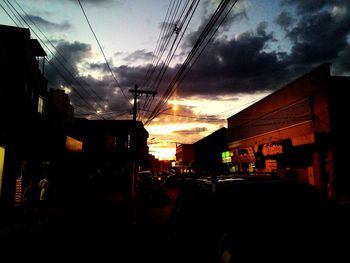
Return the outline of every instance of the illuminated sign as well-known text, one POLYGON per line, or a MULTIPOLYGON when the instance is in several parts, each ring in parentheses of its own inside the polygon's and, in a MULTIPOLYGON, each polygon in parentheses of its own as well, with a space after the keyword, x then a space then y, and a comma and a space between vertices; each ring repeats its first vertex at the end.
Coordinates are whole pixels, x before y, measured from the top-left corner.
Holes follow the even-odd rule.
POLYGON ((247 163, 256 162, 256 161, 253 149, 252 147, 246 147, 248 148, 243 148, 235 149, 233 152, 232 157, 232 161, 235 162, 247 163))
POLYGON ((272 172, 277 170, 277 161, 275 160, 271 160, 267 159, 266 161, 265 159, 265 163, 266 171, 268 172, 272 172))
POLYGON ((69 136, 66 136, 66 148, 68 151, 77 152, 82 152, 83 143, 80 141, 73 138, 69 136))
POLYGON ((270 156, 280 154, 284 153, 283 152, 283 148, 282 144, 278 143, 270 143, 268 144, 264 144, 262 150, 262 154, 265 156, 270 156))
POLYGON ((225 151, 224 153, 223 151, 221 155, 222 159, 222 163, 229 163, 233 160, 231 160, 231 156, 234 155, 229 151, 225 151))

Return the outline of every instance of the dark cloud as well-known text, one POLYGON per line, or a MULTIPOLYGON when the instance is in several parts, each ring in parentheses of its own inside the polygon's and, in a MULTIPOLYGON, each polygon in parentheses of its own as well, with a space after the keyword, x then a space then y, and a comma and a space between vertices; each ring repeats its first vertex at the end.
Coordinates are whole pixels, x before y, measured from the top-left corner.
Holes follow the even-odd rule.
POLYGON ((83 60, 91 57, 91 45, 87 44, 76 41, 72 43, 63 40, 57 42, 56 49, 56 55, 50 61, 57 66, 59 70, 69 75, 78 76, 78 67, 77 69, 78 64, 82 62, 83 60), (68 70, 71 74, 67 73, 68 70))
MULTIPOLYGON (((209 97, 225 94, 252 93, 258 91, 274 89, 280 83, 284 81, 287 74, 284 70, 287 68, 284 59, 287 55, 286 53, 274 51, 268 51, 271 44, 276 41, 273 32, 267 32, 268 24, 264 22, 259 23, 255 30, 243 33, 235 38, 230 38, 224 35, 234 22, 239 22, 246 17, 246 9, 242 5, 226 18, 225 22, 200 57, 193 66, 185 80, 181 84, 178 93, 184 96, 198 95, 199 94, 209 97)), ((196 30, 189 33, 183 46, 183 50, 189 51, 194 45, 209 20, 213 10, 216 8, 211 1, 206 1, 207 5, 203 4, 204 10, 204 14, 201 24, 196 30)), ((179 69, 180 65, 178 65, 175 71, 179 69)))
MULTIPOLYGON (((310 13, 318 11, 328 5, 334 4, 342 1, 336 0, 281 0, 281 4, 284 5, 293 5, 297 7, 297 11, 301 14, 310 13)), ((348 0, 344 0, 346 1, 348 0)))
MULTIPOLYGON (((345 1, 330 1, 337 4, 336 8, 324 9, 330 2, 319 1, 294 1, 299 11, 299 17, 292 17, 291 13, 283 12, 274 20, 287 30, 287 38, 290 42, 290 50, 278 51, 272 47, 277 41, 273 32, 269 32, 267 22, 261 22, 254 31, 247 31, 232 39, 224 38, 216 38, 208 46, 191 70, 177 93, 186 96, 196 94, 206 95, 210 97, 214 95, 232 93, 252 93, 265 90, 273 90, 278 88, 302 74, 306 73, 312 68, 324 62, 333 62, 340 71, 346 71, 348 64, 345 58, 348 53, 348 38, 350 31, 350 22, 349 9, 344 8, 345 1), (319 3, 319 7, 314 7, 315 2, 319 3)), ((196 34, 192 33, 187 40, 185 48, 192 47, 196 39, 196 34)), ((196 32, 200 32, 205 27, 203 22, 196 32)), ((292 4, 292 1, 284 1, 284 4, 292 4)))
POLYGON ((196 135, 203 133, 208 131, 207 127, 203 126, 204 127, 198 127, 190 129, 182 130, 178 130, 173 132, 173 133, 181 136, 196 135))
POLYGON ((242 93, 249 93, 257 91, 270 89, 275 80, 277 75, 282 76, 283 70, 286 66, 283 62, 279 60, 279 53, 265 51, 270 43, 275 41, 273 34, 266 32, 267 24, 263 22, 257 26, 255 31, 246 32, 233 39, 227 40, 219 39, 208 45, 200 58, 191 70, 187 81, 183 84, 186 95, 199 94, 208 94, 209 97, 213 94, 242 93), (274 77, 269 78, 273 73, 274 77))
POLYGON ((124 58, 123 59, 127 62, 134 62, 139 60, 150 61, 154 58, 153 52, 148 52, 144 49, 142 50, 137 50, 124 58))
POLYGON ((91 69, 92 70, 103 72, 108 72, 109 70, 109 69, 106 63, 86 63, 87 68, 91 69))
POLYGON ((334 64, 334 73, 337 75, 345 75, 349 76, 350 74, 350 44, 348 43, 347 47, 342 50, 339 54, 339 59, 336 60, 334 64))
MULTIPOLYGON (((244 19, 247 19, 247 13, 245 8, 240 8, 238 9, 233 9, 228 15, 220 26, 219 31, 220 32, 222 33, 227 31, 230 30, 231 26, 240 22, 244 19), (236 11, 237 10, 239 11, 236 11)), ((229 7, 231 6, 230 4, 229 7)))
MULTIPOLYGON (((206 0, 201 5, 203 14, 201 20, 200 26, 195 30, 188 33, 186 37, 186 41, 182 44, 182 48, 187 49, 192 48, 195 44, 197 40, 205 29, 217 7, 219 6, 217 1, 206 0)), ((215 33, 215 37, 218 38, 223 37, 223 34, 229 30, 234 23, 238 23, 242 21, 242 19, 247 18, 246 7, 242 5, 236 4, 229 14, 228 14, 223 22, 220 26, 219 30, 215 33)), ((208 34, 208 37, 212 35, 216 29, 224 15, 219 19, 216 24, 208 34)), ((223 14, 227 14, 228 8, 232 5, 228 5, 223 14)))
MULTIPOLYGON (((234 37, 225 36, 226 32, 230 25, 245 17, 244 9, 232 16, 209 44, 193 66, 189 65, 189 72, 178 86, 176 92, 179 98, 183 97, 194 96, 219 100, 221 95, 245 93, 252 93, 268 90, 272 91, 278 88, 323 62, 333 62, 335 73, 342 74, 350 72, 349 58, 350 54, 349 40, 350 28, 350 17, 339 1, 335 1, 338 9, 325 8, 328 4, 323 1, 319 2, 320 6, 315 8, 312 1, 295 1, 294 5, 298 8, 298 15, 293 17, 291 13, 284 11, 275 19, 276 23, 286 30, 286 36, 283 40, 289 40, 288 49, 278 51, 272 47, 276 46, 277 35, 269 29, 269 25, 265 21, 258 24, 254 30, 244 32, 234 37)), ((91 47, 86 44, 77 42, 71 43, 61 41, 56 47, 72 65, 74 74, 82 83, 86 83, 98 96, 92 95, 77 84, 72 84, 90 102, 96 106, 108 104, 108 109, 115 118, 125 112, 127 117, 132 107, 126 98, 132 98, 129 89, 137 85, 143 89, 153 89, 159 85, 153 82, 145 82, 150 65, 135 66, 125 65, 114 67, 112 61, 110 65, 123 91, 119 88, 105 63, 91 63, 86 60, 91 57, 91 47), (77 74, 77 66, 83 64, 87 69, 99 71, 104 77, 98 78, 87 76, 82 77, 77 74)), ((156 105, 168 91, 169 85, 182 65, 179 64, 168 68, 159 86, 157 95, 152 105, 156 105)), ((203 18, 202 23, 198 28, 188 34, 182 49, 183 55, 187 55, 207 22, 208 16, 203 18)), ((149 60, 153 59, 153 54, 144 50, 138 50, 126 57, 126 61, 149 60)), ((191 107, 183 107, 177 112, 178 116, 177 121, 189 122, 188 116, 195 115, 191 107)), ((202 122, 208 122, 219 123, 218 116, 198 116, 197 120, 193 118, 189 120, 197 123, 200 128, 202 122)), ((55 84, 63 83, 59 76, 48 69, 48 74, 52 73, 52 78, 48 78, 50 83, 55 84)), ((165 114, 158 116, 162 122, 171 121, 171 116, 165 114)), ((161 63, 157 67, 153 68, 155 76, 161 71, 161 63)), ((141 97, 139 106, 144 107, 147 98, 141 97)), ((283 0, 284 5, 292 5, 292 1, 283 0)), ((201 133, 200 129, 194 129, 190 134, 201 133)), ((81 104, 77 95, 72 94, 74 99, 81 104)), ((145 110, 153 110, 146 107, 145 110)))
POLYGON ((35 23, 39 28, 43 28, 47 30, 53 30, 51 31, 58 30, 66 30, 71 28, 71 24, 68 22, 67 21, 65 22, 59 23, 61 24, 51 22, 39 16, 30 15, 26 15, 25 18, 26 19, 31 21, 35 23))
POLYGON ((292 43, 292 51, 290 56, 289 63, 296 64, 306 64, 311 65, 327 61, 331 62, 335 60, 339 57, 341 51, 345 49, 347 45, 347 37, 350 33, 350 15, 335 15, 327 11, 321 11, 314 14, 302 17, 298 23, 287 35, 292 43))
POLYGON ((285 11, 282 11, 275 20, 275 23, 279 25, 280 27, 286 31, 291 27, 296 20, 296 19, 292 17, 292 16, 289 12, 285 11))
POLYGON ((50 59, 48 65, 45 70, 45 75, 48 80, 48 88, 56 88, 67 87, 72 90, 70 97, 75 106, 82 108, 80 110, 88 109, 91 113, 92 108, 101 109, 106 103, 106 98, 111 98, 111 94, 114 92, 113 87, 111 87, 112 80, 107 77, 98 80, 90 76, 81 76, 78 72, 78 65, 82 63, 87 59, 91 57, 91 46, 85 43, 75 42, 72 43, 64 41, 58 41, 56 48, 56 55, 50 59))
MULTIPOLYGON (((111 68, 119 83, 122 88, 123 86, 123 91, 127 92, 130 88, 134 88, 135 85, 139 85, 140 87, 145 88, 141 83, 144 83, 147 72, 151 65, 136 66, 132 67, 132 66, 123 65, 118 67, 113 67, 113 63, 109 63, 111 68)), ((88 69, 99 71, 105 74, 105 76, 110 76, 112 77, 108 67, 106 63, 91 63, 87 65, 88 69)), ((115 86, 115 80, 111 79, 111 80, 115 86)), ((149 88, 147 85, 146 89, 149 88)))

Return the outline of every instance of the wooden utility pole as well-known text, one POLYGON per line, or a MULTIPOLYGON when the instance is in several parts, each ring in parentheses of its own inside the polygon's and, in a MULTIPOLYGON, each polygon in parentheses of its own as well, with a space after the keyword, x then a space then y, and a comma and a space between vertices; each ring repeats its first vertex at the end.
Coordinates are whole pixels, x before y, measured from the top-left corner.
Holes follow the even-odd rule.
POLYGON ((150 95, 155 96, 157 92, 156 91, 152 91, 140 90, 138 89, 138 85, 135 85, 135 89, 130 89, 129 92, 130 92, 134 95, 134 99, 133 116, 133 120, 136 121, 137 115, 137 98, 142 95, 150 95))
MULTIPOLYGON (((136 123, 137 119, 137 98, 142 95, 150 95, 155 96, 157 92, 153 91, 140 90, 137 85, 135 85, 135 89, 130 89, 129 92, 133 94, 134 99, 133 112, 133 122, 134 122, 131 140, 131 144, 133 153, 132 182, 131 190, 133 200, 135 197, 135 179, 138 171, 137 152, 136 153, 137 145, 137 131, 137 127, 136 123)), ((134 225, 136 222, 136 215, 134 215, 134 225)))

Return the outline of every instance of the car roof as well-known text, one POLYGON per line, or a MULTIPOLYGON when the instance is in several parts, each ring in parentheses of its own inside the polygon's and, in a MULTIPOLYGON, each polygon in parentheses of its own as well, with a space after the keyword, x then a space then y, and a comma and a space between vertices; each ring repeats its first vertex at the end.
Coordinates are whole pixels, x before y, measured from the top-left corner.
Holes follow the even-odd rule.
POLYGON ((268 235, 272 229, 283 236, 284 233, 288 233, 293 234, 294 229, 300 229, 294 233, 302 234, 306 228, 313 231, 317 224, 311 228, 312 222, 317 222, 318 218, 323 218, 326 213, 333 211, 334 205, 331 199, 323 192, 317 188, 309 184, 296 179, 290 179, 265 176, 218 176, 217 183, 212 183, 211 179, 207 177, 188 180, 183 184, 175 204, 174 215, 175 219, 186 229, 193 229, 193 224, 199 225, 198 229, 208 228, 206 227, 222 228, 238 237, 245 237, 250 235, 257 237, 268 235), (176 219, 177 215, 180 219, 176 219))
POLYGON ((212 184, 212 180, 207 177, 203 178, 196 178, 191 180, 187 180, 184 186, 184 191, 191 191, 200 195, 215 196, 215 199, 227 204, 232 203, 248 205, 253 205, 258 208, 260 204, 266 207, 270 202, 270 206, 275 205, 284 204, 279 208, 295 206, 307 208, 308 207, 314 207, 326 205, 331 205, 332 200, 323 192, 314 186, 300 180, 274 177, 268 176, 218 176, 216 184, 212 184))
POLYGON ((153 173, 149 170, 145 170, 143 171, 139 171, 138 174, 147 174, 145 173, 150 174, 151 174, 153 173))

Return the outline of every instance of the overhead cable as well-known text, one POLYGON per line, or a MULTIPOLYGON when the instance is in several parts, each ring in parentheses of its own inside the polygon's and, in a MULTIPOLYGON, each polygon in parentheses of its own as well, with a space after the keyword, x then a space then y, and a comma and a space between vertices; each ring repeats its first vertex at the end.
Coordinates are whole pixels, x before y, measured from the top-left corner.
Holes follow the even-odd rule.
POLYGON ((129 99, 124 93, 123 89, 122 89, 120 84, 112 70, 108 62, 104 52, 100 43, 93 29, 85 11, 82 5, 80 0, 78 0, 78 2, 84 15, 90 29, 93 34, 96 41, 104 58, 106 64, 111 74, 117 85, 122 93, 122 94, 127 101, 129 101, 129 99))

